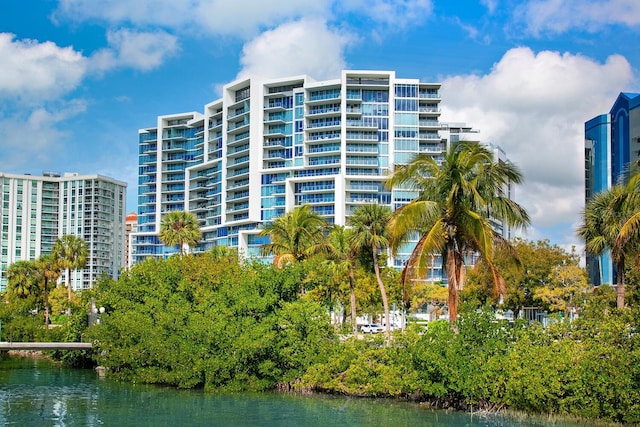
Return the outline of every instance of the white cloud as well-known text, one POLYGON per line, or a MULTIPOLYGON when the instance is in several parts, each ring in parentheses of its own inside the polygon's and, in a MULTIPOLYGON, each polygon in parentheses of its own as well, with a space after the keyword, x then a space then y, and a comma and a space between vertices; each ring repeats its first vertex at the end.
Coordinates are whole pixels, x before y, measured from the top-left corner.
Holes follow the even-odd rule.
MULTIPOLYGON (((18 111, 0 118, 0 139, 3 148, 0 152, 0 162, 7 172, 7 168, 14 172, 30 171, 34 164, 50 165, 55 164, 54 155, 63 151, 64 147, 62 143, 68 133, 60 129, 59 125, 69 119, 87 110, 85 101, 77 99, 69 102, 56 104, 48 109, 42 108, 37 108, 32 111, 18 111)), ((37 173, 42 171, 32 171, 37 173)))
POLYGON ((238 77, 245 77, 249 75, 255 75, 265 77, 280 77, 290 75, 308 74, 317 79, 335 78, 339 77, 341 69, 345 68, 344 50, 352 40, 351 36, 328 28, 325 22, 318 20, 302 20, 284 24, 273 30, 265 32, 244 46, 240 62, 242 67, 238 77))
POLYGON ((276 27, 284 23, 302 19, 341 20, 344 14, 352 14, 366 18, 384 26, 385 31, 409 28, 423 21, 433 13, 432 0, 264 0, 260 1, 250 0, 175 0, 171 1, 157 0, 104 0, 97 2, 93 0, 59 0, 59 6, 53 16, 53 20, 94 21, 106 23, 112 26, 127 25, 142 27, 161 27, 176 33, 186 33, 237 37, 247 40, 256 36, 259 32, 276 27))
POLYGON ((261 29, 273 27, 286 22, 306 17, 322 18, 328 16, 330 10, 331 0, 264 0, 257 2, 253 0, 204 0, 195 2, 195 15, 197 19, 196 24, 200 27, 212 34, 236 36, 247 38, 254 36, 261 29))
POLYGON ((589 32, 596 32, 605 25, 618 24, 629 26, 640 26, 640 2, 636 0, 600 0, 596 1, 574 0, 530 0, 515 9, 515 16, 517 20, 523 22, 527 28, 527 31, 535 35, 547 32, 552 33, 562 33, 574 27, 589 32))
POLYGON ((245 38, 253 37, 261 29, 271 27, 287 21, 305 16, 325 16, 330 10, 331 0, 263 0, 259 2, 252 0, 174 0, 170 1, 158 0, 105 0, 98 2, 91 0, 60 0, 58 9, 53 18, 57 20, 68 19, 78 21, 91 20, 105 22, 115 26, 125 23, 137 26, 156 26, 180 32, 205 33, 211 35, 231 36, 245 38))
POLYGON ((478 41, 487 45, 491 43, 491 37, 486 34, 482 35, 479 29, 472 25, 466 24, 461 21, 459 17, 455 17, 451 20, 462 29, 467 35, 471 39, 478 41))
POLYGON ((40 42, 33 40, 15 40, 14 34, 0 33, 0 98, 18 99, 28 103, 34 100, 53 99, 74 89, 79 85, 86 72, 86 60, 81 53, 75 51, 70 47, 60 47, 51 42, 40 42))
POLYGON ((163 31, 147 32, 141 32, 124 29, 108 31, 107 36, 109 47, 95 52, 91 58, 92 69, 103 71, 119 67, 128 67, 144 71, 148 71, 158 67, 169 57, 175 54, 179 49, 176 37, 163 31))
POLYGON ((486 7, 488 9, 489 13, 493 13, 497 7, 498 5, 498 0, 480 0, 480 3, 486 7))
MULTIPOLYGON (((624 91, 633 79, 631 68, 626 59, 617 55, 611 55, 604 64, 580 55, 545 51, 536 54, 527 48, 517 48, 508 51, 488 74, 454 76, 444 79, 442 88, 443 108, 442 120, 462 121, 481 130, 485 140, 500 145, 511 160, 521 168, 525 177, 525 185, 517 189, 516 199, 527 208, 538 232, 562 224, 572 227, 579 215, 584 199, 584 122, 599 114, 607 112, 620 91, 624 91)), ((575 235, 572 228, 566 233, 568 238, 575 235)))

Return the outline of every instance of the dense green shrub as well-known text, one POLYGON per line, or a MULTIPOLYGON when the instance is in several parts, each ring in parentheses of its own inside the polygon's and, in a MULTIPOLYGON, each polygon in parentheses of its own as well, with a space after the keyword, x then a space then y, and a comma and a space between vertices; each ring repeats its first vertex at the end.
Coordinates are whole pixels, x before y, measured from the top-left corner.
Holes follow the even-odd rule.
POLYGON ((29 297, 24 299, 16 299, 10 304, 0 303, 0 320, 1 324, 0 339, 4 341, 23 342, 46 341, 47 331, 44 327, 44 318, 42 313, 32 313, 33 308, 36 306, 34 298, 29 297))
POLYGON ((640 338, 635 334, 634 321, 628 312, 614 314, 598 319, 588 316, 572 324, 560 322, 545 328, 538 324, 509 324, 495 319, 489 311, 465 314, 457 324, 458 333, 454 332, 447 322, 431 322, 426 331, 409 330, 403 335, 395 335, 392 347, 385 347, 380 339, 352 340, 339 347, 327 362, 313 365, 302 379, 305 385, 319 390, 366 396, 400 396, 427 401, 436 406, 460 408, 478 407, 488 409, 510 408, 531 413, 569 415, 633 423, 640 422, 640 338))
POLYGON ((259 264, 243 265, 232 255, 203 254, 198 256, 173 257, 165 261, 149 260, 136 266, 116 282, 106 281, 99 286, 96 295, 97 303, 105 307, 102 323, 90 331, 101 354, 97 361, 117 377, 128 380, 171 385, 185 388, 202 387, 209 389, 264 390, 283 382, 294 382, 312 363, 323 361, 334 342, 333 330, 327 322, 325 310, 314 302, 298 299, 299 284, 305 272, 297 266, 281 269, 259 264))

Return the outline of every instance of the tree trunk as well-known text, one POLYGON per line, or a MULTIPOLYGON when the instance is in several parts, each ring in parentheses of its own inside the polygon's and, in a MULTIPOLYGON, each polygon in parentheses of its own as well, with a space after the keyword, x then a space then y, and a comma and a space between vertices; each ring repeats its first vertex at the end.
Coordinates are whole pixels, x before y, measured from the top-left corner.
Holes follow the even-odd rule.
POLYGON ((66 272, 66 281, 68 297, 68 309, 67 311, 68 315, 71 315, 71 299, 72 301, 71 284, 70 275, 71 269, 67 267, 66 272))
POLYGON ((356 303, 355 288, 355 280, 354 269, 352 264, 350 261, 349 270, 350 297, 352 328, 353 328, 353 335, 357 337, 358 332, 357 325, 356 303))
POLYGON ((387 344, 388 346, 390 343, 390 329, 389 312, 389 308, 387 296, 385 288, 381 278, 380 268, 378 262, 377 249, 375 246, 373 249, 373 257, 375 274, 377 279, 381 294, 382 298, 385 317, 385 329, 387 344))
POLYGON ((48 293, 49 295, 48 288, 48 281, 45 276, 44 283, 44 292, 43 296, 45 309, 44 317, 45 315, 45 323, 46 325, 50 324, 50 313, 49 308, 48 293))
POLYGON ((625 282, 624 278, 625 272, 625 265, 624 261, 622 261, 617 263, 617 282, 616 286, 617 296, 617 308, 620 309, 624 308, 625 302, 624 303, 625 297, 625 282))
POLYGON ((451 325, 452 327, 457 319, 459 299, 458 290, 458 267, 454 249, 448 249, 446 267, 447 271, 448 289, 448 305, 450 326, 451 325))

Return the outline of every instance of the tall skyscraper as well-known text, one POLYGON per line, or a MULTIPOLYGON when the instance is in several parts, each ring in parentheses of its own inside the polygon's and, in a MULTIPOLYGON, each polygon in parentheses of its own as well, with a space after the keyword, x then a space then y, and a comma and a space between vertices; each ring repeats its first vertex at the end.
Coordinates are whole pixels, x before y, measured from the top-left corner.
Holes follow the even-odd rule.
MULTIPOLYGON (((609 113, 596 116, 585 123, 585 199, 587 203, 594 194, 608 190, 622 178, 630 163, 636 162, 640 157, 640 94, 630 93, 620 93, 609 113)), ((617 273, 612 265, 610 253, 608 251, 599 256, 587 255, 586 259, 591 283, 596 285, 617 283, 615 277, 617 273)))
MULTIPOLYGON (((136 263, 147 257, 163 257, 178 250, 162 246, 157 236, 162 215, 173 210, 187 210, 197 215, 203 232, 203 241, 196 250, 205 250, 217 245, 236 247, 247 257, 260 256, 260 248, 267 240, 259 235, 261 225, 278 217, 297 206, 308 204, 331 223, 343 224, 356 207, 371 203, 385 204, 394 209, 414 199, 417 193, 404 189, 384 187, 392 165, 408 162, 416 153, 428 153, 440 161, 451 143, 460 140, 479 141, 477 131, 460 124, 448 125, 440 122, 440 83, 423 83, 416 79, 400 79, 391 71, 343 71, 339 80, 315 81, 306 76, 266 80, 251 77, 224 85, 221 98, 206 105, 203 113, 193 112, 160 116, 155 127, 139 130, 138 230, 133 241, 131 263, 136 263)), ((411 249, 410 244, 390 262, 399 267, 406 261, 411 249)), ((434 273, 433 280, 441 278, 441 266, 434 273)))
POLYGON ((89 289, 95 280, 105 274, 117 279, 120 268, 124 266, 124 213, 126 197, 126 183, 98 175, 90 175, 46 173, 41 176, 0 173, 0 193, 2 197, 0 244, 0 290, 5 290, 7 285, 7 268, 16 261, 37 259, 41 255, 50 253, 56 239, 66 234, 71 234, 82 238, 87 242, 89 254, 86 269, 71 273, 70 281, 73 289, 89 289))

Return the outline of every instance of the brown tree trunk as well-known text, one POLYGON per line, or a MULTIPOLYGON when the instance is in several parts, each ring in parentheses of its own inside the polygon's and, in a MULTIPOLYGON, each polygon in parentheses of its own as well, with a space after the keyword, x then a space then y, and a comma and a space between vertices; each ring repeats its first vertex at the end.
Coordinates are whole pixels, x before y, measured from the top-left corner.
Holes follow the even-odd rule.
POLYGON ((349 270, 350 296, 351 316, 353 331, 354 336, 357 336, 358 332, 357 325, 356 300, 355 291, 355 280, 354 269, 352 264, 350 261, 349 270))
POLYGON ((45 315, 45 323, 47 326, 50 322, 50 315, 49 308, 48 293, 49 295, 48 288, 48 280, 45 275, 44 284, 44 291, 43 295, 45 310, 44 317, 45 315))
POLYGON ((374 270, 381 294, 382 298, 384 311, 385 315, 385 329, 387 344, 388 346, 390 343, 390 329, 389 312, 389 308, 387 296, 385 288, 381 278, 380 268, 378 263, 377 248, 373 247, 373 252, 374 270))
POLYGON ((67 311, 68 315, 71 315, 71 302, 72 298, 71 285, 70 272, 72 271, 68 268, 67 267, 66 276, 66 280, 68 296, 68 309, 67 311))
POLYGON ((458 267, 455 253, 453 249, 448 249, 446 267, 447 271, 448 289, 448 305, 450 326, 451 325, 452 327, 457 319, 459 299, 458 290, 458 267))
POLYGON ((617 266, 617 282, 616 286, 617 300, 617 308, 620 309, 624 308, 625 302, 624 303, 625 297, 625 282, 624 278, 625 272, 625 265, 624 261, 620 261, 617 266))

